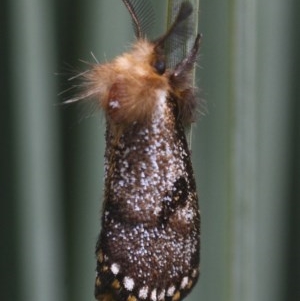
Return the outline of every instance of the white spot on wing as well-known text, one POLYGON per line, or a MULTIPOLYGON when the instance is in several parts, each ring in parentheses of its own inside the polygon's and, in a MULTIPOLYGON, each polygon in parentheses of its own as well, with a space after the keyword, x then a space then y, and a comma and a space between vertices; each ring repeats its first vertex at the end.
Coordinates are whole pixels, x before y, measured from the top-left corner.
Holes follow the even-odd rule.
POLYGON ((187 276, 183 278, 181 283, 180 288, 183 289, 188 285, 188 282, 189 280, 187 276))
POLYGON ((148 295, 148 290, 149 290, 148 286, 146 286, 142 287, 139 291, 139 298, 144 299, 146 299, 148 295))
POLYGON ((157 299, 157 290, 155 289, 151 292, 151 296, 150 297, 152 301, 156 301, 157 299))
POLYGON ((118 274, 120 270, 120 266, 118 264, 114 263, 111 265, 111 270, 114 275, 117 275, 118 274))
POLYGON ((174 294, 176 288, 174 287, 176 286, 170 286, 167 291, 167 296, 172 297, 174 294))
POLYGON ((159 293, 158 298, 159 301, 160 301, 164 300, 165 296, 165 290, 164 289, 159 293))
POLYGON ((132 291, 134 287, 135 284, 133 279, 127 276, 125 276, 123 280, 124 287, 129 291, 132 291))

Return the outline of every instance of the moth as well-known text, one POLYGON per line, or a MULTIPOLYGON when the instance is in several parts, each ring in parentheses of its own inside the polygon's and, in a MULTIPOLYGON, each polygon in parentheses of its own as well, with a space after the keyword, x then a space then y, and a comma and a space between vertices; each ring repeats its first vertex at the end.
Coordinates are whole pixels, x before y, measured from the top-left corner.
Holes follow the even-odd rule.
POLYGON ((179 301, 189 293, 197 281, 199 275, 200 247, 200 217, 196 187, 187 140, 185 136, 184 127, 194 122, 197 102, 191 75, 196 62, 201 38, 198 33, 188 54, 172 68, 168 67, 165 54, 167 45, 182 45, 188 30, 187 23, 194 9, 189 1, 182 2, 173 23, 164 35, 152 41, 147 39, 143 30, 145 26, 138 13, 147 1, 136 1, 122 0, 131 15, 137 41, 130 51, 117 57, 111 62, 92 65, 89 70, 81 74, 83 90, 71 102, 92 97, 96 98, 106 117, 105 185, 101 232, 96 246, 97 264, 95 286, 95 297, 101 301, 179 301))

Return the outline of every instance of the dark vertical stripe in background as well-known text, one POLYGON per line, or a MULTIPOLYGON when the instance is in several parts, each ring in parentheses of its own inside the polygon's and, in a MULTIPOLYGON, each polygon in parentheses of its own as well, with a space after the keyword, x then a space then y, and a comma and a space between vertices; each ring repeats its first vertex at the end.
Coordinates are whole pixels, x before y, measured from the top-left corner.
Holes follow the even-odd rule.
MULTIPOLYGON (((202 217, 201 275, 199 284, 186 300, 254 301, 300 301, 300 275, 299 134, 299 0, 239 0, 231 1, 201 0, 199 30, 204 34, 197 80, 202 96, 206 101, 209 113, 199 121, 193 130, 193 158, 199 192, 202 217)), ((0 288, 1 300, 26 301, 74 301, 93 300, 93 287, 95 263, 94 248, 99 230, 103 181, 104 119, 90 106, 56 106, 64 99, 58 93, 68 87, 67 75, 54 75, 86 68, 78 59, 92 61, 91 50, 100 62, 109 60, 127 49, 133 39, 130 18, 119 0, 58 1, 40 0, 2 0, 0 4, 0 128, 1 137, 0 158, 1 243, 0 288)), ((154 0, 157 20, 155 31, 157 35, 164 31, 166 2, 154 0)))

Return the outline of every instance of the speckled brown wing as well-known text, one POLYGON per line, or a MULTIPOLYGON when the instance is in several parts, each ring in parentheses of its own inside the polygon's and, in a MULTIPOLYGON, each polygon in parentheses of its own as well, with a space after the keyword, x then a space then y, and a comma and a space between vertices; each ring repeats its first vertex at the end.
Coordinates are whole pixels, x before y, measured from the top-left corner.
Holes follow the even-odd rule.
POLYGON ((130 127, 116 140, 113 134, 109 130, 107 134, 105 201, 103 210, 102 229, 97 246, 97 272, 95 294, 99 300, 104 300, 110 296, 115 300, 136 300, 155 301, 170 300, 177 301, 183 298, 192 288, 199 276, 200 220, 196 187, 191 164, 189 151, 181 122, 175 119, 178 111, 177 102, 161 92, 152 123, 144 125, 136 124, 130 127))

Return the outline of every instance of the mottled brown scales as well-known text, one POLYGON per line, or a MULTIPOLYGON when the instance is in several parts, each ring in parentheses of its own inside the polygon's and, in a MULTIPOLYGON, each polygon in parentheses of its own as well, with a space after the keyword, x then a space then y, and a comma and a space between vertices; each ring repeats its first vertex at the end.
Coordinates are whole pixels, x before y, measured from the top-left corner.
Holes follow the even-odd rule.
POLYGON ((114 301, 115 300, 113 295, 109 293, 101 295, 100 299, 103 301, 114 301))
POLYGON ((114 290, 118 290, 122 287, 121 286, 120 282, 116 279, 112 282, 112 287, 114 290))
POLYGON ((190 280, 187 285, 187 289, 189 289, 190 290, 193 286, 194 283, 193 280, 190 280))
POLYGON ((102 265, 101 268, 102 273, 103 272, 107 272, 109 269, 110 268, 106 265, 102 265))
POLYGON ((104 257, 103 256, 103 252, 100 250, 97 254, 97 259, 101 264, 103 261, 104 257))
POLYGON ((137 298, 134 296, 133 295, 129 295, 129 298, 128 296, 127 301, 137 301, 137 298))
POLYGON ((98 288, 99 287, 101 286, 101 282, 99 278, 100 277, 96 277, 95 284, 98 288))
POLYGON ((192 6, 188 1, 184 1, 179 9, 177 18, 166 34, 154 41, 148 41, 143 34, 136 11, 137 5, 140 9, 141 2, 123 0, 133 19, 138 39, 130 52, 121 55, 109 63, 95 65, 82 75, 85 88, 81 94, 70 102, 93 96, 97 99, 106 117, 105 186, 101 232, 96 247, 97 262, 95 288, 95 296, 100 301, 180 301, 190 292, 199 277, 200 245, 200 217, 196 187, 189 151, 184 131, 184 126, 194 121, 196 108, 195 92, 191 80, 191 73, 196 60, 201 36, 196 37, 195 42, 187 57, 182 59, 173 69, 167 68, 164 55, 166 41, 183 35, 182 26, 191 14, 192 6))
POLYGON ((172 301, 176 301, 180 300, 180 295, 181 297, 180 292, 181 291, 175 291, 177 292, 173 295, 172 300, 172 301))

